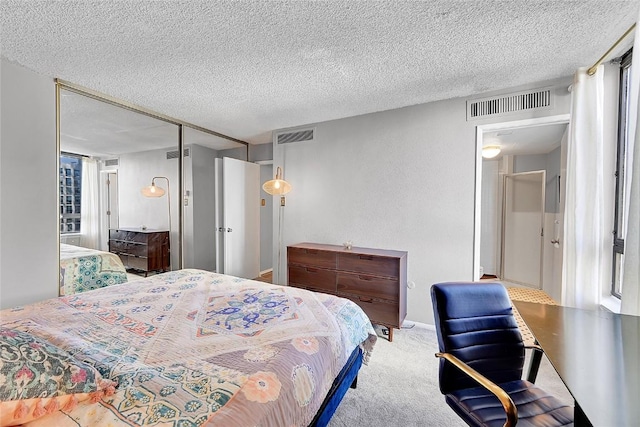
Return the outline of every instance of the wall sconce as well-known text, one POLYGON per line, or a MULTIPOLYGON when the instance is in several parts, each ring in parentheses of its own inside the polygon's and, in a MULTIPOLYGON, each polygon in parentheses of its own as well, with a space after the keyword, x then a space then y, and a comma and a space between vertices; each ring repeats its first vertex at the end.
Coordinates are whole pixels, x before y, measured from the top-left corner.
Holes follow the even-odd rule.
POLYGON ((502 149, 498 146, 487 146, 482 148, 482 157, 485 158, 489 159, 494 158, 500 154, 501 150, 502 149))
POLYGON ((284 195, 291 191, 292 187, 288 182, 282 179, 282 169, 279 167, 277 167, 275 178, 264 183, 262 187, 264 191, 271 195, 281 195, 281 206, 285 206, 285 199, 284 195))

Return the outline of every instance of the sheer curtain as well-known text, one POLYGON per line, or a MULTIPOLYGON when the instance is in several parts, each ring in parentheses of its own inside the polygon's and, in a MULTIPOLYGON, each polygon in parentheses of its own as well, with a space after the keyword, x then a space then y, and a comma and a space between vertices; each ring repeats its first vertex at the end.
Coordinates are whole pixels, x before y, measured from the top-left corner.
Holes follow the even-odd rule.
POLYGON ((586 75, 587 68, 581 68, 576 72, 572 88, 571 109, 571 120, 569 128, 564 226, 565 243, 563 251, 562 304, 575 307, 593 309, 599 304, 601 290, 611 277, 602 265, 607 265, 605 257, 611 257, 611 246, 606 246, 606 242, 611 240, 610 232, 605 225, 605 209, 610 209, 610 205, 605 207, 604 178, 604 155, 603 93, 604 89, 603 66, 599 66, 597 72, 592 76, 586 75))
POLYGON ((82 162, 81 193, 81 203, 80 246, 92 249, 99 249, 99 198, 97 161, 94 159, 83 157, 82 162))
MULTIPOLYGON (((640 126, 636 126, 640 121, 640 95, 640 50, 636 50, 633 55, 630 88, 629 118, 630 122, 628 150, 626 155, 625 176, 626 193, 624 206, 626 222, 624 229, 626 230, 625 241, 624 260, 622 270, 622 286, 621 313, 640 316, 640 274, 639 270, 640 262, 640 126)), ((640 32, 636 28, 634 46, 640 46, 640 32)))

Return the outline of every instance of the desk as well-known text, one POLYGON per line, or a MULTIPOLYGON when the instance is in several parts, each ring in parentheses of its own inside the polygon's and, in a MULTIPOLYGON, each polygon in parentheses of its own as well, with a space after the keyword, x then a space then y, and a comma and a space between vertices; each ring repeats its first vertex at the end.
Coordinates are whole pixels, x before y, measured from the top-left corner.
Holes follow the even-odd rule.
POLYGON ((607 311, 593 311, 549 305, 517 301, 513 301, 520 315, 575 400, 575 426, 588 425, 607 427, 636 426, 640 425, 640 317, 614 314, 607 311))

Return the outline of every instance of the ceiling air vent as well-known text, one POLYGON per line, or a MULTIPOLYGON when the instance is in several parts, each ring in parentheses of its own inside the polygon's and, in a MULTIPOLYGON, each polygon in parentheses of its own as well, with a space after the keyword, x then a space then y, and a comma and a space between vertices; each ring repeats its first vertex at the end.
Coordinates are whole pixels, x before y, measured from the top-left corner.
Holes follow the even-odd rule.
POLYGON ((289 131, 284 132, 277 134, 277 143, 280 144, 307 141, 314 141, 314 136, 315 128, 311 128, 309 129, 300 129, 289 131))
POLYGON ((552 93, 550 88, 544 88, 531 91, 517 93, 488 98, 467 101, 467 120, 471 120, 508 114, 523 111, 546 108, 552 107, 553 99, 552 93))
MULTIPOLYGON (((166 156, 167 160, 171 159, 175 159, 179 158, 179 151, 177 150, 173 151, 170 151, 166 153, 166 156)), ((189 148, 185 148, 184 151, 184 157, 189 157, 190 155, 190 150, 189 148)))
POLYGON ((104 163, 105 167, 118 166, 119 164, 119 159, 108 159, 104 161, 104 163))

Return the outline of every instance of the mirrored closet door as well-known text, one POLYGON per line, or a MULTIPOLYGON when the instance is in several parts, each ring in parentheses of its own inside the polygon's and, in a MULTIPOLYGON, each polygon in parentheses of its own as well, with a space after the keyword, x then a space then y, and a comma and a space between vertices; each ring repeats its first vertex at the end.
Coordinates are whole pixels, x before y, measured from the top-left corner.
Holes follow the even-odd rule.
POLYGON ((159 272, 188 267, 216 271, 216 206, 214 189, 216 185, 215 159, 227 156, 246 159, 248 151, 246 143, 145 110, 140 110, 108 97, 58 81, 58 101, 60 178, 60 294, 67 294, 131 280, 159 272))

